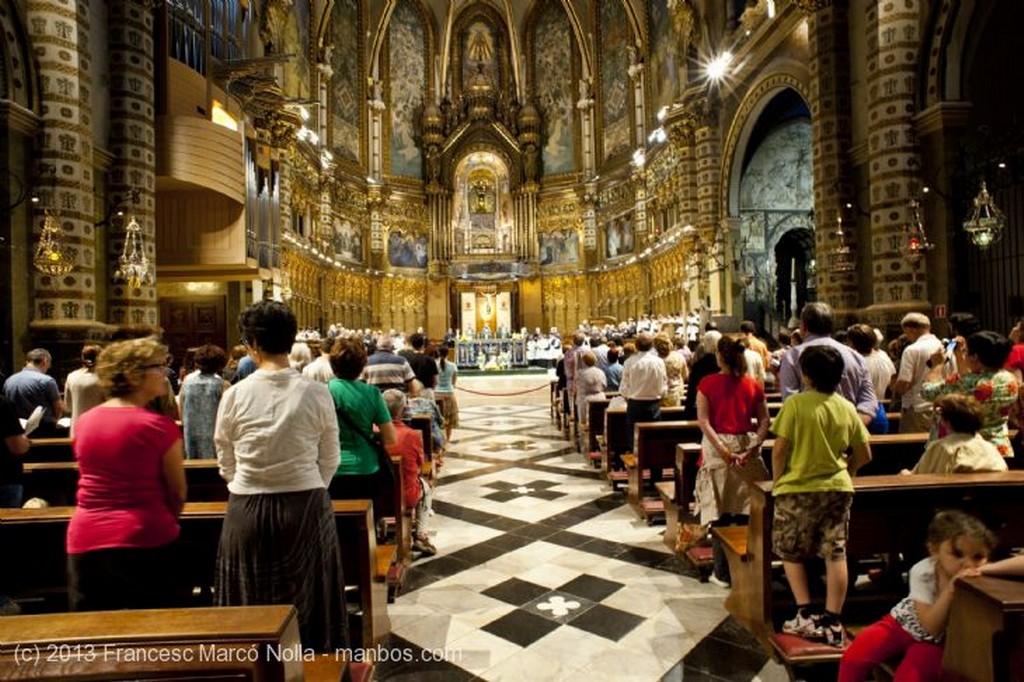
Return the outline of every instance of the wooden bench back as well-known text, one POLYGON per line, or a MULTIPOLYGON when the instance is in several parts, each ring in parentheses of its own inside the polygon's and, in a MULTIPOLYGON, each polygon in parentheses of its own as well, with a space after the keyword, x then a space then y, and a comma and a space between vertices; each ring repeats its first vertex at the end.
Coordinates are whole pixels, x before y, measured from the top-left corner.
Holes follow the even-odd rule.
POLYGON ((300 643, 297 611, 291 606, 253 606, 191 609, 134 610, 18 616, 0 618, 0 678, 7 680, 60 679, 64 681, 107 679, 235 679, 287 682, 303 679, 303 656, 309 654, 300 643))
MULTIPOLYGON (((605 421, 604 426, 605 446, 610 459, 614 460, 616 456, 633 449, 633 442, 626 428, 626 411, 624 407, 615 409, 607 409, 604 415, 605 421)), ((661 421, 672 421, 681 416, 685 408, 681 407, 666 407, 661 409, 661 421)))
MULTIPOLYGON (((66 576, 67 560, 65 548, 66 530, 75 507, 49 507, 40 509, 0 509, 0 545, 20 548, 9 560, 0 563, 0 581, 9 597, 28 595, 43 599, 38 608, 56 612, 66 610, 66 576)), ((376 537, 372 502, 368 500, 336 500, 332 502, 346 582, 359 588, 363 612, 362 639, 370 644, 389 630, 386 611, 386 583, 379 582, 376 537)), ((177 571, 186 586, 213 587, 217 552, 227 502, 189 502, 178 519, 181 530, 176 554, 179 564, 177 571)))
MULTIPOLYGON (((1024 545, 1024 517, 1020 512, 1020 501, 1024 492, 1024 472, 1011 471, 996 473, 900 476, 896 475, 856 477, 847 548, 849 557, 868 558, 876 555, 903 556, 903 562, 896 570, 905 570, 925 555, 926 528, 936 512, 945 509, 961 509, 978 516, 999 536, 1001 548, 1024 545)), ((727 609, 771 649, 768 639, 781 625, 782 620, 791 616, 794 606, 790 592, 773 592, 771 577, 771 532, 774 507, 770 481, 751 487, 751 513, 747 531, 746 558, 741 562, 730 562, 730 568, 741 567, 732 573, 733 587, 726 601, 727 609)), ((844 620, 851 623, 875 621, 905 595, 906 586, 895 582, 890 589, 874 589, 849 598, 844 609, 844 620)))

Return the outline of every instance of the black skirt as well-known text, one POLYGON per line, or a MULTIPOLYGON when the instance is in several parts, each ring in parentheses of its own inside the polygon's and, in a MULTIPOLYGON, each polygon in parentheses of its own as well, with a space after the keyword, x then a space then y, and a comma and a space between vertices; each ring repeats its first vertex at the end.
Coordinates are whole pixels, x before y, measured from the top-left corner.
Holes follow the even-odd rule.
POLYGON ((230 494, 218 552, 215 586, 215 604, 223 606, 294 604, 298 610, 302 645, 318 651, 330 651, 348 646, 348 631, 340 550, 330 498, 323 488, 305 491, 274 494, 239 495, 230 494))

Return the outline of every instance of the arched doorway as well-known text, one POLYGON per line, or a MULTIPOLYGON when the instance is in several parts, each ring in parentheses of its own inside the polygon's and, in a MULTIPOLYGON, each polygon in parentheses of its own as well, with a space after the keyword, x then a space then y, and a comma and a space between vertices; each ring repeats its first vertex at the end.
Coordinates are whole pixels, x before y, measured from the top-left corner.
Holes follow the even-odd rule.
POLYGON ((814 277, 812 132, 809 108, 799 93, 789 87, 780 90, 765 104, 751 130, 742 157, 737 208, 740 229, 734 235, 735 253, 738 271, 734 280, 739 284, 734 292, 743 304, 736 306, 745 319, 753 320, 770 332, 788 324, 803 304, 814 297, 814 277))
POLYGON ((814 300, 815 278, 814 235, 811 229, 803 227, 791 229, 783 233, 774 247, 774 256, 776 264, 774 282, 774 308, 785 325, 791 329, 799 326, 798 321, 799 312, 805 303, 814 300))

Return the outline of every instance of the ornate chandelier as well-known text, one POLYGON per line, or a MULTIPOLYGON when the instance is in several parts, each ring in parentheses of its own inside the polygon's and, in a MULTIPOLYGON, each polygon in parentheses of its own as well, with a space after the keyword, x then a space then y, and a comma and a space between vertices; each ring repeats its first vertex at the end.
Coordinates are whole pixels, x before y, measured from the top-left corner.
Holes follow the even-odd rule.
POLYGON ((42 226, 42 232, 33 259, 34 266, 41 273, 53 276, 65 275, 73 269, 74 263, 68 247, 63 240, 63 235, 57 220, 46 210, 42 226))
POLYGON ((934 248, 934 244, 930 243, 924 230, 924 226, 920 214, 920 204, 915 200, 910 200, 909 207, 912 215, 911 221, 904 226, 905 238, 901 243, 899 249, 905 260, 916 269, 926 253, 934 248))
POLYGON ((837 216, 837 228, 833 234, 838 243, 828 254, 829 260, 830 270, 835 273, 847 273, 856 270, 856 263, 851 248, 846 242, 846 235, 843 229, 841 216, 837 216))
POLYGON ((992 244, 1000 240, 1002 236, 1006 221, 1004 214, 994 203, 986 187, 986 183, 982 180, 978 194, 974 199, 971 213, 963 224, 963 228, 968 234, 975 245, 982 249, 986 249, 992 244))
POLYGON ((153 285, 154 277, 152 266, 145 254, 144 244, 140 225, 133 215, 126 229, 125 241, 122 254, 119 259, 120 266, 114 274, 115 281, 123 281, 133 288, 137 288, 143 285, 153 285))

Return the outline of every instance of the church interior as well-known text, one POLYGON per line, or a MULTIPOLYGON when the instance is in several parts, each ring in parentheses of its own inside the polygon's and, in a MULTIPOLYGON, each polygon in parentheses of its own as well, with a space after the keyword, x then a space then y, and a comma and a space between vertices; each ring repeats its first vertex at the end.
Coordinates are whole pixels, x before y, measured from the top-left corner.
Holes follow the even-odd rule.
POLYGON ((1008 330, 1024 310, 1020 289, 1020 70, 1005 33, 1023 11, 1015 2, 816 0, 397 1, 330 0, 5 1, 2 93, 5 214, 0 221, 0 368, 9 373, 32 346, 50 347, 57 368, 71 369, 80 344, 119 326, 161 326, 175 354, 207 340, 230 348, 239 309, 262 297, 289 301, 304 328, 424 330, 432 338, 484 322, 462 309, 504 296, 512 328, 573 330, 582 320, 690 313, 755 320, 769 334, 788 323, 806 300, 826 300, 844 317, 891 329, 907 310, 974 312, 990 328, 1008 330), (985 195, 998 214, 997 229, 977 228, 972 203, 985 195))
MULTIPOLYGON (((49 349, 58 378, 77 366, 82 344, 109 339, 117 329, 159 329, 176 359, 200 344, 237 345, 239 312, 260 299, 285 301, 302 329, 422 330, 430 339, 558 328, 563 338, 587 320, 617 323, 646 316, 714 320, 729 331, 750 319, 766 337, 794 326, 805 302, 827 301, 842 326, 860 320, 895 336, 906 312, 925 312, 942 330, 950 312, 974 313, 985 328, 1007 333, 1024 314, 1024 73, 1013 35, 1024 22, 1024 2, 1004 0, 0 0, 0 198, 9 208, 0 219, 0 373, 16 373, 30 348, 49 349)), ((546 393, 540 402, 471 401, 435 503, 444 555, 422 564, 391 609, 393 644, 424 650, 453 647, 470 653, 463 665, 378 665, 379 679, 787 679, 787 673, 725 614, 721 593, 678 565, 654 530, 637 525, 628 504, 602 487, 561 429, 549 424, 546 393), (582 635, 561 620, 527 614, 525 604, 550 593, 584 600, 591 615, 582 635), (616 672, 631 645, 644 648, 633 674, 616 672), (481 483, 499 497, 476 500, 481 483)), ((537 383, 510 377, 471 384, 480 391, 520 391, 537 383)))

